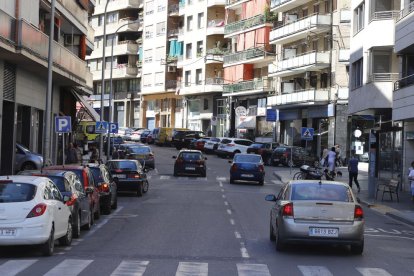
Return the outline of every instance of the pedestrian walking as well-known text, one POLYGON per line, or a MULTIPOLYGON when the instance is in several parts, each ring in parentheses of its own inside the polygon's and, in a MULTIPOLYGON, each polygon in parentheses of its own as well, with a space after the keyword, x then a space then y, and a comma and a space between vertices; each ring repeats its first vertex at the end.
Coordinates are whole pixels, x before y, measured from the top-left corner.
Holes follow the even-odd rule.
POLYGON ((66 163, 70 164, 77 163, 78 159, 77 158, 77 154, 75 149, 72 143, 69 143, 67 148, 66 155, 66 163))
POLYGON ((356 185, 358 190, 358 194, 360 191, 360 187, 357 177, 358 179, 358 164, 359 162, 355 155, 355 150, 352 150, 351 152, 351 156, 348 162, 349 181, 349 185, 351 188, 352 189, 353 182, 355 182, 356 185))
POLYGON ((90 154, 91 153, 89 162, 92 163, 96 163, 98 159, 99 153, 98 155, 98 151, 95 145, 92 145, 89 150, 90 150, 90 154))
POLYGON ((327 148, 324 148, 322 154, 321 158, 320 163, 322 167, 326 167, 328 164, 327 160, 328 152, 329 152, 327 148))
POLYGON ((334 173, 336 165, 336 148, 332 146, 331 151, 329 151, 327 156, 328 168, 331 173, 334 173))
POLYGON ((77 162, 81 162, 82 160, 82 150, 78 147, 77 143, 74 143, 73 146, 76 152, 77 160, 77 162))
POLYGON ((340 167, 342 167, 343 164, 342 159, 342 154, 341 156, 342 151, 340 147, 341 146, 337 144, 336 146, 335 144, 336 160, 336 165, 340 167))
POLYGON ((410 184, 412 200, 414 201, 414 161, 411 163, 411 167, 409 169, 408 180, 409 178, 410 184))

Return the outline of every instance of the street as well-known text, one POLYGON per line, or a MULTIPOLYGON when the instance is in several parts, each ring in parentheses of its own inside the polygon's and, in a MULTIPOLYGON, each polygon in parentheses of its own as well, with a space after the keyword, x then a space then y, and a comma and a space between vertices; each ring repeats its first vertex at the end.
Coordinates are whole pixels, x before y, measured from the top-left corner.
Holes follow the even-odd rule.
POLYGON ((292 246, 285 252, 280 253, 276 251, 274 242, 269 241, 269 215, 271 203, 264 201, 265 194, 277 194, 282 185, 273 175, 274 170, 290 170, 285 167, 266 167, 265 186, 254 184, 229 184, 229 165, 226 159, 219 158, 214 155, 207 155, 207 177, 173 177, 173 156, 178 152, 173 148, 152 146, 156 161, 156 170, 150 172, 150 191, 140 199, 131 194, 119 194, 118 209, 98 220, 89 232, 83 230, 80 239, 74 239, 71 247, 63 247, 57 246, 55 255, 51 257, 42 257, 33 248, 2 248, 0 255, 0 275, 187 275, 377 275, 414 275, 414 228, 404 224, 364 207, 366 223, 365 238, 365 249, 362 256, 352 255, 346 247, 314 246, 292 246))

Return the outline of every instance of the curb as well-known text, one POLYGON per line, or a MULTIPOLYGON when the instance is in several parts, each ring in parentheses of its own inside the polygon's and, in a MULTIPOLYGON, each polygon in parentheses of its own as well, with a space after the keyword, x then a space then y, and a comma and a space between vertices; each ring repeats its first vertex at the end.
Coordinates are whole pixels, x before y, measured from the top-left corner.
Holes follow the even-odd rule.
POLYGON ((410 219, 404 217, 390 212, 386 212, 388 213, 384 214, 394 219, 409 225, 414 226, 414 221, 410 219))

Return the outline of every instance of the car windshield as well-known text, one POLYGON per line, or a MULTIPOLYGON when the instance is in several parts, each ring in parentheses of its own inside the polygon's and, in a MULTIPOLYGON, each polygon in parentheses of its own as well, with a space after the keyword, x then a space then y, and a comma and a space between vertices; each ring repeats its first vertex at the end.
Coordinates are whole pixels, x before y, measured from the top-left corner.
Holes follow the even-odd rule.
POLYGON ((100 169, 99 167, 90 167, 90 169, 92 173, 94 180, 95 183, 99 183, 103 181, 101 174, 100 169))
POLYGON ((234 158, 234 162, 243 163, 259 163, 261 161, 261 157, 256 155, 236 155, 234 158))
POLYGON ((25 183, 7 182, 5 183, 0 183, 0 203, 20 202, 24 202, 29 201, 33 199, 36 193, 37 187, 34 185, 25 183))
POLYGON ((129 149, 131 153, 143 154, 147 154, 150 153, 150 148, 146 147, 132 147, 129 149))
POLYGON ((352 202, 352 195, 351 197, 350 190, 346 187, 341 185, 331 184, 321 183, 323 184, 313 183, 297 183, 292 185, 292 191, 291 200, 302 200, 325 201, 329 201, 352 202))
POLYGON ((30 150, 28 149, 24 146, 20 144, 19 145, 23 151, 28 152, 26 153, 30 153, 30 150))
POLYGON ((228 139, 223 139, 221 142, 221 144, 226 144, 231 143, 232 140, 228 139))
POLYGON ((84 179, 82 176, 82 170, 70 170, 75 173, 80 180, 83 186, 84 184, 85 186, 84 179))
POLYGON ((201 160, 202 158, 201 159, 201 155, 202 154, 198 153, 185 152, 181 154, 180 157, 185 160, 201 160))
POLYGON ((264 148, 265 146, 265 144, 262 144, 257 143, 253 144, 249 147, 256 148, 264 148))
POLYGON ((65 184, 64 177, 58 176, 45 176, 47 177, 53 181, 58 188, 60 192, 66 192, 70 191, 70 187, 68 186, 65 187, 65 184))
POLYGON ((108 167, 110 170, 119 169, 127 171, 135 171, 138 169, 136 163, 132 161, 112 161, 108 162, 108 167))

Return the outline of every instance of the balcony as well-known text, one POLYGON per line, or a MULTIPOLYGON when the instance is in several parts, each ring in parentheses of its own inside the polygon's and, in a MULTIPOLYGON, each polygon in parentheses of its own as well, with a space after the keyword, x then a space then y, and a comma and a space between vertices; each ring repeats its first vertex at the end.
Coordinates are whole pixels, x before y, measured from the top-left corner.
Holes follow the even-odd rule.
MULTIPOLYGON (((138 55, 138 50, 139 46, 135 40, 128 40, 124 41, 118 41, 118 43, 114 44, 113 51, 113 55, 116 56, 129 54, 127 55, 138 55)), ((96 48, 88 58, 89 59, 103 58, 102 57, 102 47, 98 47, 100 48, 96 48)), ((108 45, 105 50, 107 56, 111 54, 112 46, 108 45)))
POLYGON ((177 38, 179 34, 179 30, 177 27, 176 29, 172 29, 168 30, 167 35, 168 38, 177 38))
MULTIPOLYGON (((142 0, 116 0, 109 2, 107 9, 107 13, 114 11, 130 9, 142 9, 144 5, 144 1, 142 0)), ((95 6, 94 15, 103 14, 104 14, 105 7, 106 1, 100 2, 102 3, 95 6)))
POLYGON ((276 13, 288 11, 300 6, 301 6, 309 2, 309 0, 271 0, 270 9, 272 12, 276 12, 276 13))
POLYGON ((225 6, 227 1, 225 0, 207 0, 207 7, 221 6, 225 6))
POLYGON ((227 53, 228 53, 227 49, 213 48, 212 49, 208 49, 206 53, 205 62, 206 64, 217 63, 223 63, 223 55, 227 53))
POLYGON ((206 35, 223 35, 224 33, 224 26, 225 20, 223 19, 216 19, 208 21, 206 35))
POLYGON ((241 9, 241 4, 250 1, 248 0, 226 0, 226 9, 241 9))
POLYGON ((329 101, 329 94, 328 90, 324 89, 310 89, 308 90, 293 91, 292 93, 283 94, 275 96, 268 97, 268 105, 272 106, 279 105, 289 105, 304 104, 308 104, 325 103, 329 101))
MULTIPOLYGON (((107 24, 106 29, 106 33, 107 35, 115 33, 118 28, 118 33, 123 32, 136 32, 142 30, 143 26, 143 22, 136 21, 138 20, 138 18, 134 18, 128 17, 127 18, 123 18, 118 21, 118 22, 107 24)), ((95 29, 95 36, 103 36, 103 26, 100 26, 95 29)))
POLYGON ((223 91, 223 84, 224 82, 222 78, 206 78, 204 82, 200 80, 199 84, 194 85, 185 85, 185 83, 183 83, 181 88, 180 91, 180 95, 185 95, 207 93, 213 93, 217 92, 222 93, 223 91))
POLYGON ((349 63, 350 55, 350 49, 339 49, 338 54, 338 61, 344 63, 349 63))
POLYGON ((259 78, 252 80, 229 84, 224 84, 223 89, 223 95, 229 94, 234 95, 246 95, 258 93, 271 91, 273 88, 271 84, 271 81, 266 77, 262 78, 259 78))
POLYGON ((414 85, 414 75, 410 75, 399 80, 395 82, 394 87, 393 103, 392 120, 401 120, 412 119, 414 116, 413 112, 414 106, 414 95, 413 91, 414 85))
POLYGON ((392 10, 390 11, 381 11, 373 12, 370 17, 370 22, 374 21, 383 20, 397 20, 400 16, 400 11, 396 10, 392 10))
POLYGON ((15 36, 16 22, 15 18, 10 16, 1 10, 0 11, 0 27, 1 25, 0 32, 0 44, 2 41, 6 41, 9 43, 13 45, 15 44, 15 36))
POLYGON ((396 23, 395 30, 395 46, 394 48, 396 53, 400 53, 404 50, 409 49, 414 45, 414 1, 408 7, 401 11, 399 19, 396 23))
MULTIPOLYGON (((118 65, 114 65, 114 67, 112 70, 112 78, 115 79, 120 79, 128 77, 128 78, 133 77, 141 77, 141 68, 140 68, 135 65, 121 64, 116 64, 118 65)), ((102 72, 101 70, 97 70, 92 72, 94 81, 98 81, 102 79, 102 72)), ((110 78, 110 69, 105 69, 104 79, 109 80, 110 78)))
POLYGON ((169 5, 168 8, 168 15, 171 16, 179 16, 179 4, 171 4, 173 5, 169 5))
POLYGON ((265 15, 257 15, 257 16, 227 24, 224 29, 224 33, 225 37, 229 37, 234 36, 240 33, 244 33, 261 27, 265 24, 269 22, 268 26, 270 26, 273 24, 270 24, 270 19, 267 19, 265 15))
POLYGON ((307 71, 317 71, 329 67, 330 63, 330 52, 310 52, 277 62, 277 64, 269 64, 269 76, 276 77, 281 77, 303 73, 307 71))
POLYGON ((274 60, 274 50, 271 50, 271 52, 267 51, 268 50, 264 47, 257 47, 259 48, 254 48, 250 49, 240 52, 227 54, 223 56, 224 67, 230 66, 243 63, 250 63, 248 64, 261 63, 269 60, 274 60))
POLYGON ((270 32, 270 43, 275 44, 284 44, 306 38, 310 34, 314 35, 328 31, 330 29, 331 15, 327 14, 323 15, 319 14, 314 14, 307 17, 301 18, 298 20, 284 25, 275 29, 270 32))
POLYGON ((368 77, 368 83, 365 84, 350 91, 349 96, 349 113, 352 114, 359 112, 373 111, 383 109, 391 109, 393 102, 393 97, 394 83, 398 77, 398 73, 383 73, 379 74, 374 74, 368 77))

